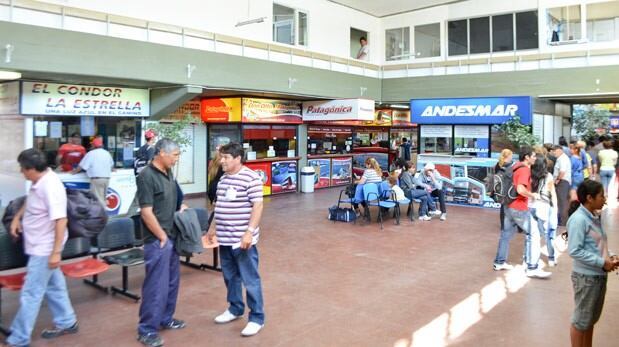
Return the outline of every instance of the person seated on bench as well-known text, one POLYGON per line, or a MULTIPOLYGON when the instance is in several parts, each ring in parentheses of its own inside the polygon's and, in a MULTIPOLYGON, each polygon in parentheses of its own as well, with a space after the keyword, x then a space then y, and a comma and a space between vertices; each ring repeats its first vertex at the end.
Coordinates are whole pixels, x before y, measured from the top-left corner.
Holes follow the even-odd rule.
POLYGON ((360 214, 359 207, 359 203, 364 204, 365 198, 363 195, 363 185, 366 183, 382 183, 382 171, 377 161, 372 157, 368 157, 365 161, 365 166, 366 168, 361 178, 355 181, 356 187, 355 202, 353 202, 353 206, 358 216, 360 214))
POLYGON ((435 165, 429 162, 424 166, 424 170, 416 177, 416 185, 424 189, 429 192, 432 197, 438 197, 440 206, 441 214, 440 220, 445 222, 446 218, 446 213, 445 195, 442 188, 442 177, 439 172, 435 169, 435 165))
POLYGON ((419 212, 419 219, 425 221, 432 219, 428 214, 429 213, 433 215, 441 213, 437 211, 432 197, 428 191, 418 188, 414 178, 416 170, 412 163, 409 161, 405 163, 405 169, 400 178, 400 184, 405 194, 405 196, 412 200, 416 199, 420 200, 418 214, 419 212))

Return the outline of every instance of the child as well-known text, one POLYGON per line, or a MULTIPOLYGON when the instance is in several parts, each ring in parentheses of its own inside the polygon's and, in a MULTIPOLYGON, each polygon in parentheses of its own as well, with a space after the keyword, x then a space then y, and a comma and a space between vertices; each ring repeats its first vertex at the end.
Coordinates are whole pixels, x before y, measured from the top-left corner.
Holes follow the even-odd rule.
POLYGON ((568 249, 570 255, 573 259, 573 271, 571 276, 574 292, 575 308, 573 313, 570 334, 572 346, 592 346, 592 341, 594 324, 599 320, 604 302, 607 278, 607 273, 619 267, 619 259, 613 255, 609 255, 606 233, 603 231, 598 211, 602 209, 606 201, 603 185, 597 181, 588 180, 581 183, 577 190, 578 201, 573 201, 570 207, 570 217, 567 223, 567 229, 569 233, 568 249))
POLYGON ((388 177, 388 180, 390 188, 395 194, 395 200, 398 201, 405 200, 406 198, 403 190, 397 185, 398 179, 398 174, 394 172, 388 177))

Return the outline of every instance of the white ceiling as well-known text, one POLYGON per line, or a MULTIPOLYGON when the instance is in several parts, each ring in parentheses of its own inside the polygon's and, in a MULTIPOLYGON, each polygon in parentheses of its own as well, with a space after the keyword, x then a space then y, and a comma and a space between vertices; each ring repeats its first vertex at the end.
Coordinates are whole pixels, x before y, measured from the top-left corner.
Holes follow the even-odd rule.
POLYGON ((458 2, 465 1, 467 0, 384 0, 380 1, 374 0, 328 0, 369 14, 378 17, 383 17, 400 13, 431 7, 458 2))

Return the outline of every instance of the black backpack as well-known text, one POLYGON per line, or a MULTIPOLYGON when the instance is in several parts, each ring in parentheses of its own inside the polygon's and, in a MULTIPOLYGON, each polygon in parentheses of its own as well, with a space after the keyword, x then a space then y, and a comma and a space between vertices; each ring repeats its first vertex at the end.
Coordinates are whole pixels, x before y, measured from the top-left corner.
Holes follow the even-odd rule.
POLYGON ((511 166, 503 168, 493 175, 491 182, 492 182, 492 196, 495 202, 497 202, 503 205, 508 205, 516 199, 518 195, 517 191, 513 184, 513 173, 522 167, 522 165, 517 165, 519 166, 514 169, 512 164, 511 166))
POLYGON ((134 170, 134 174, 137 176, 149 163, 150 158, 149 157, 149 150, 151 150, 152 146, 147 145, 143 145, 138 151, 136 157, 133 164, 134 170))

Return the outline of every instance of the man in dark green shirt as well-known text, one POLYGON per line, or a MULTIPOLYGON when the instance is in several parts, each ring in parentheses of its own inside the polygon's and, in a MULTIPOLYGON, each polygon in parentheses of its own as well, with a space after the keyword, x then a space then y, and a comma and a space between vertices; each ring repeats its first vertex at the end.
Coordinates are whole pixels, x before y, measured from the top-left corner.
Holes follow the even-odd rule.
MULTIPOLYGON (((175 142, 164 138, 155 144, 155 156, 151 164, 144 169, 137 178, 139 204, 141 217, 145 227, 144 249, 145 263, 145 276, 142 291, 142 300, 139 313, 138 340, 146 346, 158 347, 163 345, 163 341, 157 332, 161 329, 180 329, 185 327, 185 322, 172 318, 175 311, 179 287, 180 268, 179 256, 174 248, 174 244, 171 240, 174 215, 177 208, 177 185, 171 170, 178 160, 180 153, 179 147, 175 142)), ((187 206, 181 204, 180 211, 184 210, 187 206)))

